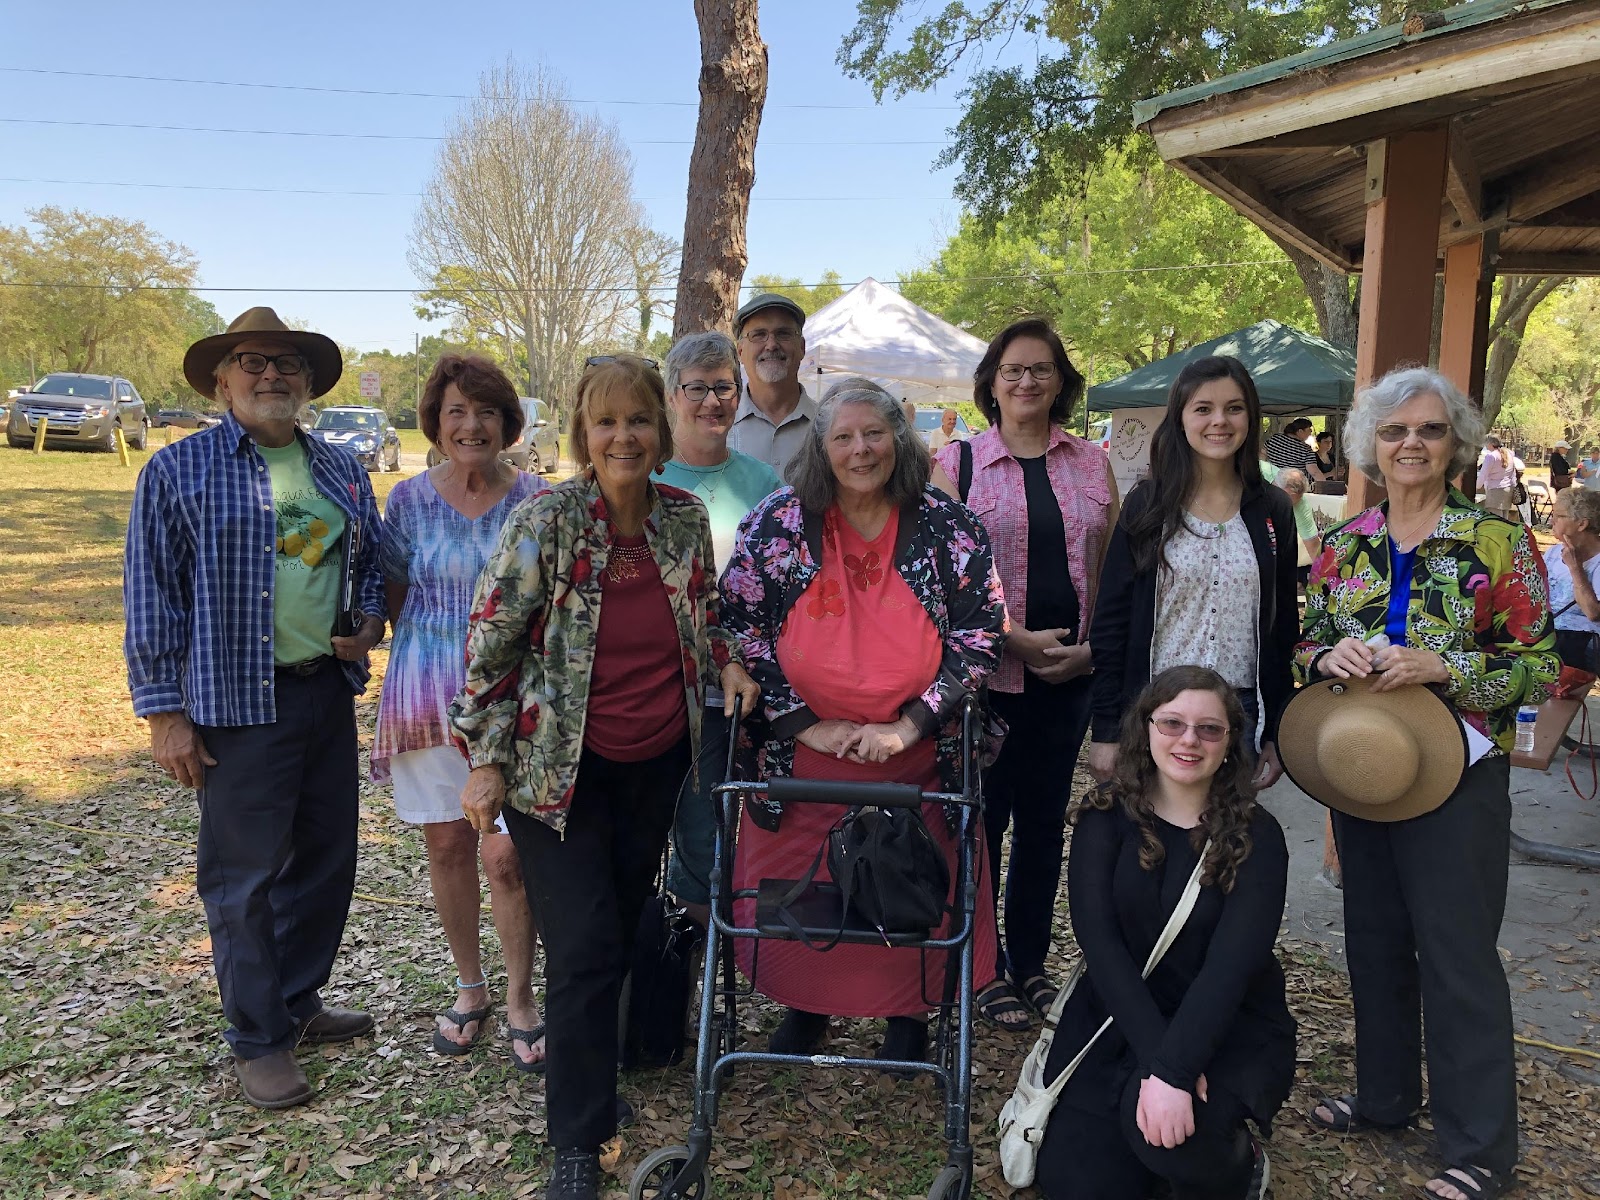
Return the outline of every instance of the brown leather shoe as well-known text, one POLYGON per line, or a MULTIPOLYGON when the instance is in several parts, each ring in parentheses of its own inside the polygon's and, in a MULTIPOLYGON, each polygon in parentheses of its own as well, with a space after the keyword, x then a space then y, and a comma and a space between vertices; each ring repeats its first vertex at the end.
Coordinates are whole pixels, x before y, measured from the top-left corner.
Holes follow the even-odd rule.
POLYGON ((345 1042, 370 1032, 374 1027, 374 1020, 370 1014, 356 1010, 334 1007, 325 1007, 301 1025, 300 1045, 313 1045, 345 1042))
POLYGON ((282 1109, 306 1103, 315 1093, 291 1050, 283 1050, 255 1059, 234 1058, 234 1069, 245 1098, 255 1107, 271 1110, 282 1109))

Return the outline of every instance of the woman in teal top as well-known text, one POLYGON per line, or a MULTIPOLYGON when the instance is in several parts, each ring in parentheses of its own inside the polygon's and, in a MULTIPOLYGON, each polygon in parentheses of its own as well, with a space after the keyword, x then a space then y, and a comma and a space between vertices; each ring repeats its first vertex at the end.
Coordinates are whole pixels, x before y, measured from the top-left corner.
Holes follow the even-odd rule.
MULTIPOLYGON (((659 469, 659 480, 695 494, 708 509, 717 569, 722 569, 730 559, 740 521, 761 501, 784 484, 769 464, 729 448, 727 440, 743 387, 734 341, 718 331, 685 336, 674 344, 665 359, 664 380, 672 421, 674 457, 659 469)), ((708 695, 701 742, 698 790, 685 780, 672 835, 673 852, 667 881, 671 891, 703 925, 706 916, 713 830, 711 789, 724 780, 729 729, 720 692, 713 689, 708 695)))

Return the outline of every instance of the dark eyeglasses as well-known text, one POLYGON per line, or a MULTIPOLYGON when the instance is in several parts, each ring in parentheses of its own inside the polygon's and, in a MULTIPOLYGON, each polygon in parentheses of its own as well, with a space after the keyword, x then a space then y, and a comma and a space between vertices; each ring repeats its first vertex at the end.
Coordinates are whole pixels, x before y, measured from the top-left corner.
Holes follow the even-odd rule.
POLYGON ((1211 722, 1202 722, 1190 724, 1173 717, 1151 717, 1150 721, 1163 735, 1174 739, 1182 737, 1186 731, 1192 728, 1199 740, 1212 743, 1221 742, 1229 732, 1228 726, 1211 722))
POLYGON ((1025 372, 1031 374, 1034 379, 1041 382, 1047 382, 1055 377, 1057 370, 1056 363, 1047 361, 1026 366, 1019 364, 1005 364, 999 367, 997 373, 1001 379, 1011 382, 1019 381, 1025 372))
POLYGON ((740 336, 742 340, 748 343, 757 344, 772 340, 784 345, 791 344, 802 336, 798 330, 787 328, 772 330, 762 328, 744 331, 740 336))
POLYGON ((1398 423, 1379 425, 1376 431, 1378 439, 1388 443, 1399 443, 1405 441, 1414 432, 1424 441, 1441 441, 1452 434, 1452 426, 1446 421, 1430 421, 1414 427, 1398 423))
POLYGON ((680 384, 680 389, 687 398, 695 403, 702 403, 710 393, 714 393, 720 400, 728 400, 737 394, 738 389, 732 381, 723 380, 711 385, 701 382, 680 384))
POLYGON ((639 361, 643 363, 653 370, 659 370, 659 365, 657 361, 647 357, 632 355, 603 354, 591 356, 585 359, 585 368, 614 362, 639 361))
POLYGON ((309 365, 304 355, 296 353, 289 353, 272 356, 250 352, 229 355, 229 360, 235 362, 247 373, 253 375, 262 375, 270 362, 275 367, 279 375, 286 376, 298 375, 309 365))

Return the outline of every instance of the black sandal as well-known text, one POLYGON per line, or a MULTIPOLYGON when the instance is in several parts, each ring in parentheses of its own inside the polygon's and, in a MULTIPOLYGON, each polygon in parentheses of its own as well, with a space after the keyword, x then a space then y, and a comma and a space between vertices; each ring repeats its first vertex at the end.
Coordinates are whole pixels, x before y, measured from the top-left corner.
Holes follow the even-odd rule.
POLYGON ((1357 1111, 1357 1097, 1353 1094, 1346 1094, 1336 1098, 1319 1095, 1316 1103, 1307 1115, 1310 1122, 1320 1129, 1338 1134, 1348 1134, 1371 1130, 1390 1131, 1407 1128, 1414 1124, 1417 1117, 1415 1113, 1400 1122, 1394 1123, 1377 1122, 1364 1117, 1357 1111), (1332 1119, 1325 1119, 1318 1114, 1318 1108, 1325 1109, 1332 1115, 1332 1119))
MULTIPOLYGON (((1517 1182, 1513 1173, 1496 1175, 1483 1168, 1472 1165, 1449 1166, 1427 1182, 1432 1183, 1444 1183, 1474 1200, 1487 1200, 1501 1195, 1515 1186, 1517 1182)), ((1442 1194, 1423 1185, 1422 1195, 1433 1200, 1443 1200, 1442 1194)))
POLYGON ((515 1043, 520 1040, 527 1043, 531 1052, 540 1039, 544 1037, 546 1026, 542 1022, 530 1029, 522 1029, 507 1025, 510 1064, 521 1072, 531 1074, 543 1074, 546 1068, 546 1058, 541 1058, 531 1062, 524 1061, 516 1051, 515 1043))
POLYGON ((483 1036, 493 1006, 487 1004, 462 1014, 453 1007, 437 1014, 464 1032, 468 1024, 476 1022, 478 1027, 467 1043, 459 1043, 446 1036, 436 1023, 433 1033, 432 1046, 436 1053, 448 1056, 459 1056, 471 1053, 483 1036))
POLYGON ((1058 987, 1041 973, 1027 977, 1020 983, 1020 990, 1027 1003, 1041 1018, 1046 1017, 1058 994, 1058 987))
POLYGON ((1008 979, 1001 977, 995 979, 976 993, 974 998, 981 1016, 994 1026, 1008 1032, 1027 1032, 1033 1028, 1033 1018, 1028 1008, 1017 995, 1008 979), (1019 1015, 1023 1020, 1006 1020, 1019 1015))

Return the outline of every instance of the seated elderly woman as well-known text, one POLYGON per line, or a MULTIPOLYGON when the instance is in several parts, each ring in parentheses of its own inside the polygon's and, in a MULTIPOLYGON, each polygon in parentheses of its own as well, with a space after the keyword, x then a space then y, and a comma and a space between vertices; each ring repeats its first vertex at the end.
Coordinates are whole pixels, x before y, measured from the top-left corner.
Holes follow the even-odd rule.
POLYGON ((1568 488, 1558 493, 1552 507, 1552 529, 1558 541, 1543 553, 1550 586, 1550 603, 1556 627, 1556 649, 1564 668, 1594 675, 1595 658, 1590 648, 1600 631, 1600 597, 1595 580, 1600 572, 1600 492, 1568 488))
POLYGON ((1430 1109, 1444 1169, 1426 1184, 1428 1193, 1448 1200, 1497 1195, 1510 1186, 1517 1155, 1517 1107, 1511 1006, 1496 940, 1505 907, 1509 845, 1509 761, 1517 707, 1541 700, 1558 671, 1544 566, 1525 527, 1477 507, 1448 482, 1474 462, 1482 437, 1481 415, 1446 377, 1425 367, 1394 370, 1358 396, 1345 432, 1348 461, 1387 489, 1389 499, 1329 532, 1310 574, 1303 638, 1295 657, 1300 682, 1378 675, 1375 692, 1422 684, 1438 689, 1489 744, 1439 809, 1407 820, 1381 822, 1334 811, 1333 824, 1343 871, 1347 954, 1354 1001, 1357 1087, 1355 1093, 1319 1103, 1312 1122, 1337 1133, 1410 1124, 1421 1105, 1421 1011, 1426 1014, 1430 1109))
MULTIPOLYGON (((978 689, 999 660, 1006 613, 986 531, 968 509, 929 487, 930 460, 895 398, 870 380, 846 377, 826 392, 801 450, 786 468, 789 485, 766 499, 747 518, 722 583, 724 627, 736 635, 741 657, 761 686, 770 735, 761 750, 762 774, 812 779, 915 783, 927 791, 954 784, 958 771, 958 715, 964 698, 978 689)), ((805 1053, 823 1041, 830 1015, 890 1018, 880 1058, 914 1061, 926 1052, 926 997, 941 994, 945 956, 863 945, 839 945, 821 954, 798 942, 768 942, 762 946, 753 986, 791 1009, 771 1040, 774 1053, 805 1053)), ((754 888, 762 877, 798 877, 809 867, 842 809, 817 803, 784 810, 755 804, 741 828, 734 870, 734 888, 754 888)), ((979 984, 987 983, 996 957, 991 890, 980 889, 975 954, 979 984)), ((952 861, 955 847, 939 806, 928 806, 923 819, 952 861)), ((740 968, 751 976, 754 941, 736 942, 740 968)))
POLYGON ((1293 503, 1298 548, 1297 553, 1297 579, 1302 586, 1308 578, 1310 564, 1321 548, 1319 531, 1316 524, 1315 515, 1307 496, 1309 485, 1306 471, 1296 468, 1288 468, 1278 472, 1273 482, 1288 495, 1293 503))
POLYGON ((486 834, 502 811, 522 866, 529 904, 545 937, 548 1137, 556 1153, 547 1200, 597 1200, 600 1148, 617 1130, 618 1007, 633 937, 671 826, 680 781, 696 761, 707 688, 720 685, 731 710, 735 694, 750 706, 760 693, 730 653, 730 638, 719 628, 711 533, 704 505, 684 490, 651 483, 652 472, 673 453, 663 383, 652 362, 631 355, 593 358, 578 382, 569 450, 582 472, 512 512, 478 580, 466 645, 465 685, 448 708, 452 733, 472 769, 460 803, 474 829, 486 834))

